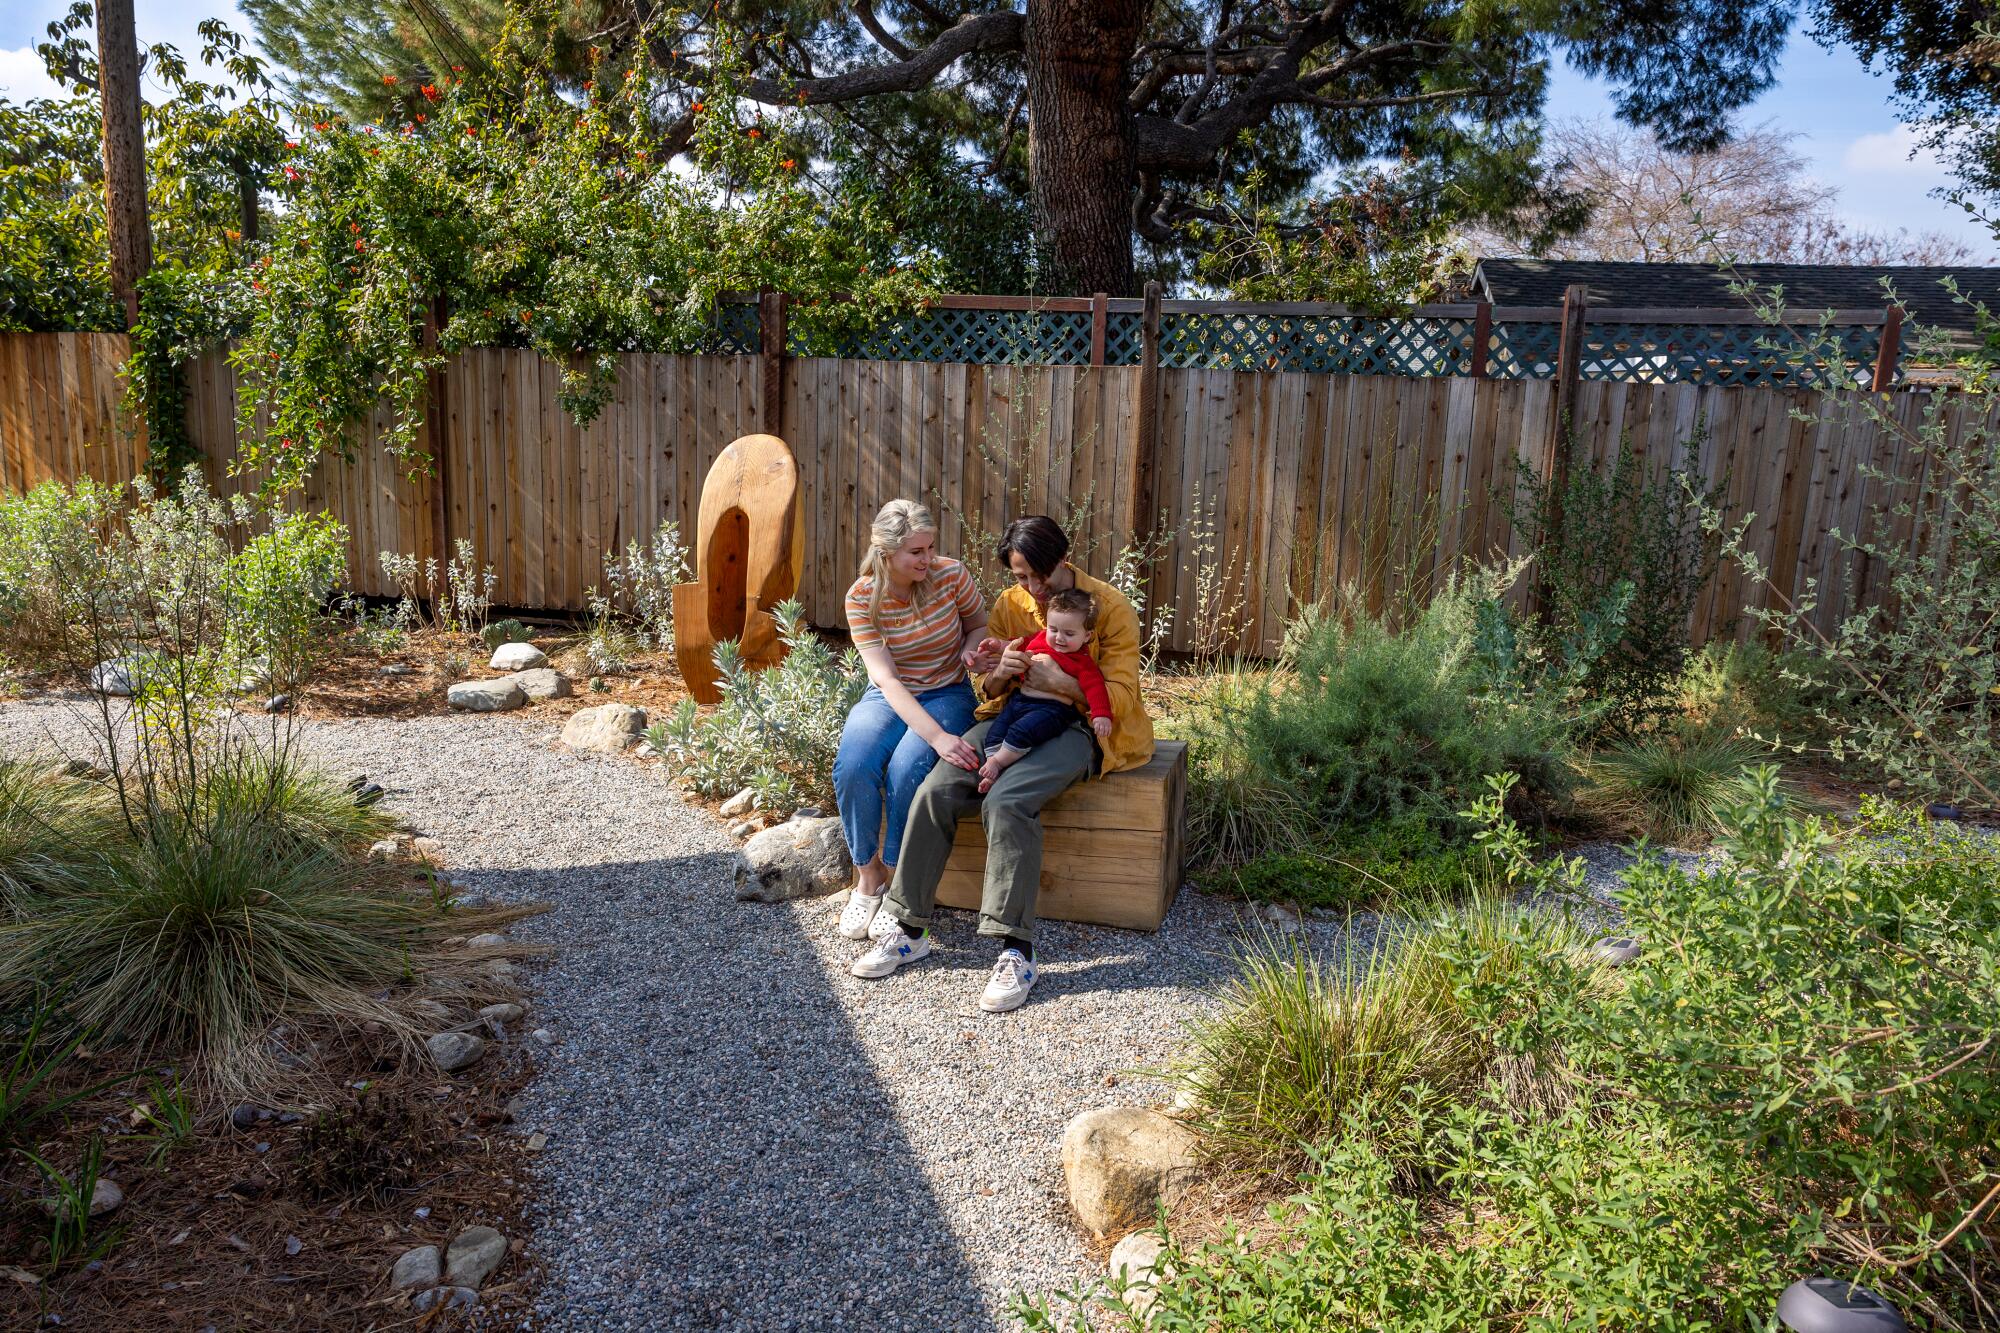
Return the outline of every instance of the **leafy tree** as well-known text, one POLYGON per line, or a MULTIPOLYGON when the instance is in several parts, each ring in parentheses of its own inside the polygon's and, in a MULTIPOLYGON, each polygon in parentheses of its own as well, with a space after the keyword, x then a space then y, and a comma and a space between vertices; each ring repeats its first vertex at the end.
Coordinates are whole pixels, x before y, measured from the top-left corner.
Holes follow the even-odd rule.
MULTIPOLYGON (((1023 0, 1023 8, 918 0, 828 6, 797 0, 737 0, 729 5, 683 6, 644 0, 586 0, 549 13, 525 0, 510 20, 535 12, 555 34, 548 71, 559 86, 574 86, 588 67, 645 70, 664 145, 680 153, 692 142, 692 104, 709 96, 720 55, 742 61, 741 95, 790 124, 801 107, 843 107, 846 119, 817 121, 907 144, 911 126, 927 126, 1031 209, 1040 248, 1036 279, 1047 290, 1130 292, 1136 281, 1134 237, 1156 247, 1161 271, 1179 272, 1189 263, 1186 224, 1202 221, 1213 193, 1237 193, 1254 172, 1267 204, 1284 207, 1324 170, 1395 157, 1481 187, 1451 201, 1468 214, 1517 202, 1529 182, 1549 61, 1558 55, 1616 84, 1619 114, 1679 147, 1710 146, 1726 133, 1727 115, 1769 85, 1793 9, 1780 1, 1537 0, 1500 6, 1467 0, 1329 0, 1313 5, 1215 0, 1023 0)), ((268 46, 298 68, 333 71, 350 114, 378 95, 357 65, 379 37, 387 59, 435 78, 452 43, 500 20, 473 0, 381 0, 354 32, 329 0, 252 0, 248 8, 268 46)), ((878 169, 891 159, 865 156, 850 163, 878 169)))

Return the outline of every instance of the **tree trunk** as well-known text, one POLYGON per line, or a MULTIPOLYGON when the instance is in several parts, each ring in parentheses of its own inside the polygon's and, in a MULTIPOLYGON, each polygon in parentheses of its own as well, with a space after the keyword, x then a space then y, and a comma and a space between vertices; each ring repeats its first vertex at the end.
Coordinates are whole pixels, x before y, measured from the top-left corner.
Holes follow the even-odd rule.
POLYGON ((246 167, 237 170, 238 201, 241 233, 245 247, 255 244, 259 238, 260 222, 260 196, 256 176, 246 167))
POLYGON ((1025 49, 1030 112, 1029 147, 1033 202, 1045 267, 1040 286, 1049 294, 1133 293, 1134 279, 1131 242, 1136 156, 1133 118, 1127 102, 1129 66, 1144 23, 1149 0, 1026 0, 1025 49))
POLYGON ((132 0, 96 0, 96 23, 99 53, 105 189, 111 284, 125 308, 128 327, 138 319, 137 284, 150 268, 152 253, 147 210, 144 133, 142 125, 138 53, 132 0))

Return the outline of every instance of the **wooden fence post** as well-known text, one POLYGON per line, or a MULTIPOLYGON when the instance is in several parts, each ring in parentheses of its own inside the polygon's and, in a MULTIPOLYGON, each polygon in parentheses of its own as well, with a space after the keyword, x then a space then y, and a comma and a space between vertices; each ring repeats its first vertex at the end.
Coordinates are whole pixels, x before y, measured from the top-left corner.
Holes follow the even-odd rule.
POLYGON ((1094 367, 1102 367, 1105 363, 1108 317, 1108 294, 1098 291, 1092 297, 1091 348, 1090 364, 1094 367))
MULTIPOLYGON (((1565 289, 1559 342, 1555 397, 1550 430, 1547 475, 1549 501, 1542 544, 1545 549, 1560 545, 1565 530, 1564 502, 1572 455, 1571 427, 1580 375, 1589 292, 1583 284, 1573 284, 1565 289)), ((1534 605, 1537 610, 1548 607, 1551 599, 1547 559, 1538 562, 1534 605)))
MULTIPOLYGON (((1159 346, 1162 288, 1157 280, 1148 280, 1143 291, 1140 358, 1130 539, 1139 542, 1152 530, 1156 509, 1155 478, 1160 429, 1159 346)), ((1155 560, 1147 563, 1147 607, 1141 633, 1150 636, 1158 594, 1155 560)))
POLYGON ((1476 308, 1470 357, 1469 377, 1480 379, 1487 378, 1489 347, 1492 329, 1492 306, 1490 302, 1480 301, 1476 308))
MULTIPOLYGON (((425 419, 430 441, 429 514, 433 552, 441 569, 450 561, 448 490, 450 437, 445 368, 440 364, 427 375, 425 419)), ((421 343, 426 352, 436 353, 440 330, 449 318, 445 299, 439 295, 425 308, 421 343)))
POLYGON ((1904 312, 1900 306, 1891 305, 1886 308, 1886 318, 1881 332, 1877 359, 1874 369, 1871 389, 1876 393, 1888 392, 1893 386, 1900 355, 1900 330, 1904 312))
POLYGON ((759 295, 760 316, 761 398, 759 424, 762 433, 782 437, 785 375, 787 359, 787 323, 786 310, 789 298, 786 293, 765 289, 759 295))

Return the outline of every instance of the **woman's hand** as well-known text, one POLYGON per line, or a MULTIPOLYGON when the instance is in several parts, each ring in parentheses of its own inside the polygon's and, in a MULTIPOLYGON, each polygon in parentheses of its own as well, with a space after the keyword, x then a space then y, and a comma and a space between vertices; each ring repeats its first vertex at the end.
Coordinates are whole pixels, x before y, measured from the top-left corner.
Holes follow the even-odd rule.
POLYGON ((963 658, 964 664, 969 672, 984 675, 994 671, 1007 644, 1005 640, 989 636, 983 638, 973 647, 966 650, 963 658))
POLYGON ((977 751, 961 737, 944 732, 930 742, 933 749, 940 758, 964 770, 973 771, 979 767, 980 760, 977 751))

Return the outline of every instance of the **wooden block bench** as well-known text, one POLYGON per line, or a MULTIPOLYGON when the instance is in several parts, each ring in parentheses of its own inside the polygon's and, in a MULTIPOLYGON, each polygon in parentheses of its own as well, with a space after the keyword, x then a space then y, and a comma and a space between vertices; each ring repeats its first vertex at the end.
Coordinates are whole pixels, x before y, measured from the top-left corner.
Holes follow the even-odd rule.
MULTIPOLYGON (((1150 931, 1158 929, 1181 883, 1186 761, 1184 741, 1157 741, 1152 761, 1140 768, 1075 784, 1042 810, 1045 843, 1037 916, 1150 931)), ((977 910, 981 901, 986 845, 983 827, 977 811, 961 820, 937 899, 941 906, 977 910)))

